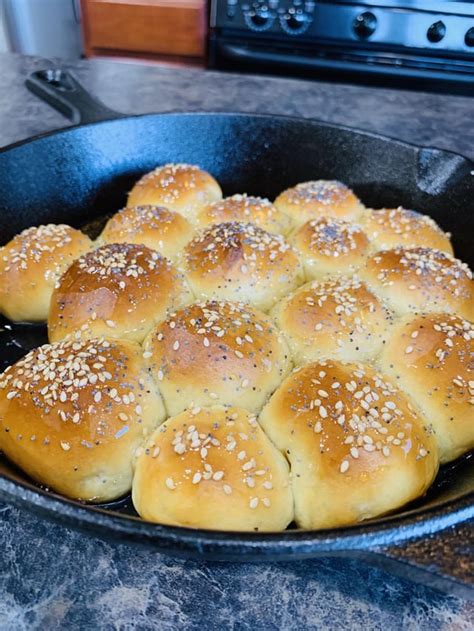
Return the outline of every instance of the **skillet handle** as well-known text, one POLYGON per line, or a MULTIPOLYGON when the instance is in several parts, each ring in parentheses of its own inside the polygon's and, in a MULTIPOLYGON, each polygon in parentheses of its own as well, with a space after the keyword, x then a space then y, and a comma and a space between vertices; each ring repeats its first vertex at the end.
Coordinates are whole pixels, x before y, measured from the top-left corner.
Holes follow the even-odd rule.
POLYGON ((75 124, 95 122, 125 117, 125 115, 110 109, 87 92, 74 76, 68 72, 60 69, 46 69, 31 73, 25 82, 28 89, 34 94, 57 110, 75 124))

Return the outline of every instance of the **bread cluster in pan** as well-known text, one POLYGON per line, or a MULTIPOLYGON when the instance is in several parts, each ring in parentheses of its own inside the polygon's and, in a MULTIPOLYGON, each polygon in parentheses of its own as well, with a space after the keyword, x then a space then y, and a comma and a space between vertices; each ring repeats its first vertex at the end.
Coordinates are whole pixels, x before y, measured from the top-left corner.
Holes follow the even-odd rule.
POLYGON ((457 458, 474 447, 474 302, 472 272, 455 257, 448 237, 430 217, 402 208, 374 210, 366 208, 351 189, 337 181, 320 180, 301 183, 281 193, 274 202, 240 193, 224 199, 218 182, 208 173, 193 165, 167 164, 142 177, 129 194, 127 207, 110 218, 95 243, 68 225, 29 228, 0 249, 0 312, 12 320, 47 322, 50 343, 32 351, 0 376, 0 447, 7 457, 40 483, 71 498, 100 503, 131 493, 140 517, 158 523, 219 530, 280 531, 292 524, 309 529, 344 526, 393 511, 426 493, 441 464, 457 458))

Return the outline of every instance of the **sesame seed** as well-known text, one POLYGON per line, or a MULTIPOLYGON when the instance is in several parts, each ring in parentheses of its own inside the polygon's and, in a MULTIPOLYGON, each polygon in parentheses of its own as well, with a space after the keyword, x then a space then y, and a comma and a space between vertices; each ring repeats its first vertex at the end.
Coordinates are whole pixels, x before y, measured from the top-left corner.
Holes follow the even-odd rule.
POLYGON ((258 505, 259 501, 259 499, 255 497, 253 499, 252 497, 250 501, 249 502, 249 507, 252 509, 256 509, 258 505))
POLYGON ((228 495, 232 494, 232 489, 230 485, 224 484, 223 487, 224 493, 228 495))
POLYGON ((61 441, 60 443, 61 447, 64 451, 69 451, 71 447, 69 443, 61 441))
POLYGON ((168 477, 165 482, 166 487, 170 490, 174 490, 176 487, 174 482, 172 478, 168 477))
POLYGON ((340 466, 340 472, 343 473, 347 472, 347 471, 349 468, 349 461, 345 460, 343 460, 340 466))
POLYGON ((193 477, 192 480, 192 484, 197 484, 201 481, 202 477, 201 473, 200 472, 196 472, 193 477))
POLYGON ((186 447, 185 444, 180 442, 174 446, 174 450, 177 454, 181 455, 182 454, 186 451, 186 447))

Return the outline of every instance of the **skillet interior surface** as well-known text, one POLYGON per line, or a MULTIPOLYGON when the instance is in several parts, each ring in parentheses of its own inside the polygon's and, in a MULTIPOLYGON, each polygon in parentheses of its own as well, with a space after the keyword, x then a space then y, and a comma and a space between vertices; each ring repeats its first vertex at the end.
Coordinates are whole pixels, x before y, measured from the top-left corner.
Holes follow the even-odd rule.
MULTIPOLYGON (((27 226, 50 222, 65 222, 77 227, 94 226, 95 220, 122 207, 132 183, 143 173, 165 162, 191 162, 209 171, 219 180, 225 194, 245 192, 274 198, 280 191, 298 182, 316 178, 339 179, 351 186, 367 206, 380 207, 406 206, 429 214, 446 230, 452 233, 456 255, 474 267, 474 252, 471 246, 474 223, 472 204, 474 197, 474 164, 461 156, 438 150, 420 148, 397 141, 336 126, 281 117, 210 113, 150 115, 126 118, 71 128, 12 146, 0 152, 0 244, 27 226)), ((317 554, 323 550, 363 549, 373 545, 401 541, 419 534, 426 534, 473 516, 474 474, 470 455, 453 464, 443 467, 428 494, 393 517, 380 518, 352 528, 314 532, 293 531, 271 535, 205 532, 158 526, 137 519, 129 497, 99 508, 84 507, 38 488, 21 472, 0 457, 0 493, 41 513, 54 516, 70 524, 114 536, 144 540, 188 554, 205 552, 215 557, 245 559, 249 556, 301 556, 317 554)), ((47 341, 45 327, 0 321, 0 371, 34 347, 47 341)))

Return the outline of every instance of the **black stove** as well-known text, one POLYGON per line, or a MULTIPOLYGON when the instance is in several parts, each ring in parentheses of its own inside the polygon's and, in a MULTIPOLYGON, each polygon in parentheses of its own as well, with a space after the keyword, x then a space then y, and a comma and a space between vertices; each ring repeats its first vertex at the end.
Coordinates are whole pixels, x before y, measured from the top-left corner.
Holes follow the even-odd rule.
POLYGON ((375 1, 353 0, 211 0, 210 65, 216 68, 306 76, 410 87, 474 94, 474 0, 379 0, 375 1))

